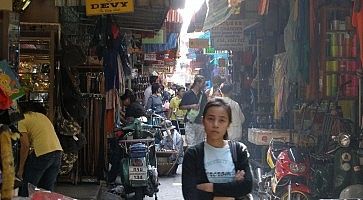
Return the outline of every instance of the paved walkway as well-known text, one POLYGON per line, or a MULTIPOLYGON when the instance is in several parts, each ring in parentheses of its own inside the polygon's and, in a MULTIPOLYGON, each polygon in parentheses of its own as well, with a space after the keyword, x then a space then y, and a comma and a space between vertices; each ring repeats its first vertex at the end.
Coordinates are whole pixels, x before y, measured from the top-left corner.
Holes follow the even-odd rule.
MULTIPOLYGON (((101 185, 97 184, 83 184, 76 185, 68 184, 57 184, 55 191, 62 194, 81 200, 91 200, 102 199, 105 197, 101 194, 103 190, 101 185)), ((181 181, 181 167, 180 165, 175 176, 167 176, 159 177, 159 181, 160 183, 158 195, 158 200, 183 200, 182 194, 181 181)), ((111 199, 114 200, 121 200, 121 197, 108 197, 107 200, 111 199)), ((151 200, 156 199, 153 197, 145 197, 145 200, 151 200)))
MULTIPOLYGON (((158 193, 158 200, 183 200, 181 184, 181 166, 179 166, 177 173, 177 175, 169 177, 160 177, 159 180, 161 185, 159 187, 160 191, 158 193)), ((144 199, 151 200, 155 198, 148 197, 144 199)))

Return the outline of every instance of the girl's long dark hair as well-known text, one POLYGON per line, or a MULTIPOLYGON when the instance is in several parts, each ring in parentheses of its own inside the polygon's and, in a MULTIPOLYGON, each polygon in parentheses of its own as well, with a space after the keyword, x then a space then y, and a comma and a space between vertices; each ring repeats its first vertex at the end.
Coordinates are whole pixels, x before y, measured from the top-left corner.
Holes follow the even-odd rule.
POLYGON ((22 102, 18 104, 20 111, 23 113, 36 112, 41 113, 45 115, 47 114, 47 110, 46 109, 43 105, 43 104, 39 102, 34 102, 30 101, 28 102, 22 102))
MULTIPOLYGON (((220 107, 224 108, 227 113, 229 121, 229 124, 231 124, 232 120, 232 113, 231 108, 223 99, 219 98, 215 98, 211 100, 210 100, 206 105, 203 111, 203 117, 206 116, 208 110, 212 107, 220 107)), ((228 130, 224 136, 224 139, 228 139, 228 130)))

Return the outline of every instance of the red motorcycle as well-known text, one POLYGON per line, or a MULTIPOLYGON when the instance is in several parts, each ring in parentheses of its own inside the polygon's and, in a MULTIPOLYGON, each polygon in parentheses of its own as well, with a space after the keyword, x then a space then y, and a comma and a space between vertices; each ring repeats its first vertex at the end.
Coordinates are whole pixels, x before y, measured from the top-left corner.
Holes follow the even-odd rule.
POLYGON ((310 175, 310 165, 309 160, 301 151, 301 150, 292 143, 286 142, 282 139, 275 138, 270 141, 267 153, 267 162, 271 171, 263 175, 261 169, 257 167, 257 173, 258 193, 259 199, 278 199, 285 200, 296 199, 305 200, 309 199, 310 194, 310 190, 307 185, 310 175))

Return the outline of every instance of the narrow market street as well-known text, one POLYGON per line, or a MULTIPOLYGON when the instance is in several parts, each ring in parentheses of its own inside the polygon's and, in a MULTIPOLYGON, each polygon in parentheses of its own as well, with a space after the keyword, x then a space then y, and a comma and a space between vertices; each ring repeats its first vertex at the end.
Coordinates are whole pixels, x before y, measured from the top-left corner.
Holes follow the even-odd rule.
MULTIPOLYGON (((182 194, 181 173, 180 166, 178 169, 177 175, 173 176, 167 176, 161 177, 159 178, 160 184, 159 188, 160 190, 158 194, 158 200, 181 200, 183 199, 182 194)), ((152 200, 155 198, 147 197, 149 198, 144 198, 148 200, 152 200)))
POLYGON ((138 200, 277 199, 281 200, 350 199, 363 199, 363 0, 114 0, 0 0, 0 199, 27 200, 138 200))

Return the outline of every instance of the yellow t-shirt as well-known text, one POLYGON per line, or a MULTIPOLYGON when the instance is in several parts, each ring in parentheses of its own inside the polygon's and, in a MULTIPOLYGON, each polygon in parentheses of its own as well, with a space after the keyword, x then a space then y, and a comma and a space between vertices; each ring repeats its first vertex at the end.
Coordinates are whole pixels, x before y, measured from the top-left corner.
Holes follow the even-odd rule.
POLYGON ((174 97, 173 97, 170 102, 169 108, 170 108, 172 113, 171 116, 171 120, 176 120, 177 118, 179 119, 183 119, 186 114, 187 110, 183 110, 179 109, 179 107, 181 100, 178 96, 174 97))
POLYGON ((62 150, 62 148, 53 126, 51 122, 48 117, 43 114, 35 112, 31 112, 24 114, 25 118, 18 123, 18 128, 20 133, 24 133, 28 135, 29 140, 30 144, 30 147, 34 148, 35 154, 37 157, 57 150, 62 150))

